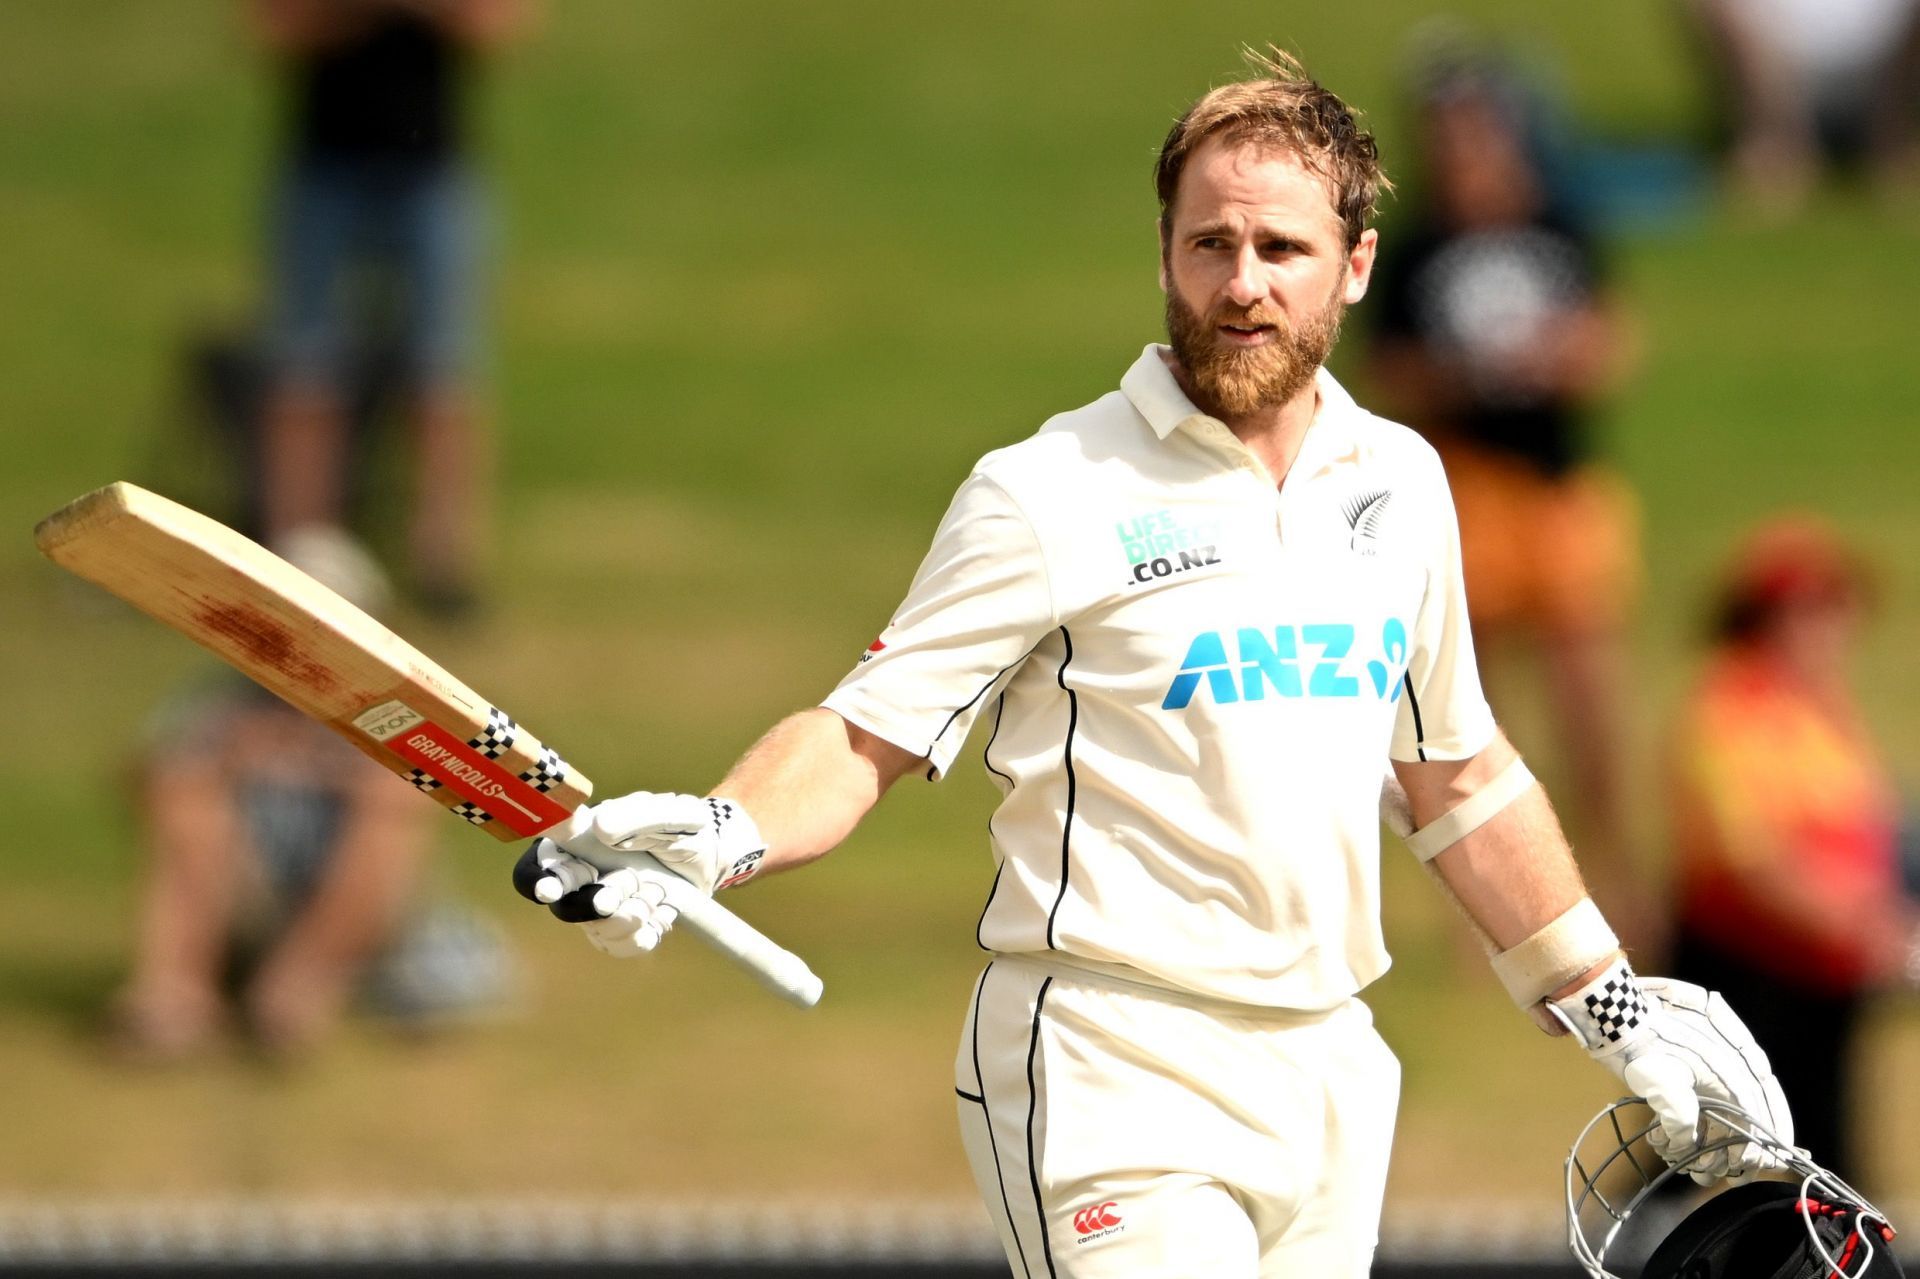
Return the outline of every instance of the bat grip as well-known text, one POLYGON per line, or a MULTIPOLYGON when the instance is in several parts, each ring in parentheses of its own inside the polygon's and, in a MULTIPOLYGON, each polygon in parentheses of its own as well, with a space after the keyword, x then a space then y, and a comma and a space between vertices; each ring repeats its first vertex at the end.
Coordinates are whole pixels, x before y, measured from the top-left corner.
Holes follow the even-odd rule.
POLYGON ((823 983, 801 958, 776 943, 646 852, 612 850, 591 835, 591 808, 582 808, 567 822, 543 834, 571 854, 605 871, 625 867, 657 873, 666 892, 665 902, 677 911, 679 926, 686 927, 748 971, 769 991, 801 1007, 813 1007, 823 994, 823 983))

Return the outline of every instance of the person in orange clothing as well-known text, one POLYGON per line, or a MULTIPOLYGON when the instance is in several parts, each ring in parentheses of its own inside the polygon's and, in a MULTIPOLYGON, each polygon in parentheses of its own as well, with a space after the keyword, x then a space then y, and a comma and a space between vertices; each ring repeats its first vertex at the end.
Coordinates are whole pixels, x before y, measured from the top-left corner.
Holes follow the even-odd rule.
POLYGON ((1794 1103, 1799 1142, 1845 1178, 1856 1173, 1847 1131, 1847 1068, 1867 995, 1915 979, 1916 914, 1901 885, 1898 798, 1848 683, 1847 665, 1870 595, 1867 573, 1850 551, 1820 522, 1792 517, 1758 529, 1738 554, 1719 599, 1710 658, 1682 713, 1674 743, 1672 812, 1677 871, 1676 976, 1717 988, 1741 1008, 1794 1103))

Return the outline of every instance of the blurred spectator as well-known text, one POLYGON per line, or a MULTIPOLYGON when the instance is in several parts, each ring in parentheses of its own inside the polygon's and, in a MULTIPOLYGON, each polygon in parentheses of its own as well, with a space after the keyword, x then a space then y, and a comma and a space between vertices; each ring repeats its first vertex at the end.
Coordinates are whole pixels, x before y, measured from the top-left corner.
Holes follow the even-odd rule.
POLYGON ((1729 142, 1733 179, 1762 209, 1789 212, 1802 201, 1825 164, 1857 162, 1879 178, 1912 183, 1920 158, 1915 139, 1916 95, 1920 90, 1920 0, 1686 0, 1712 63, 1729 142))
POLYGON ((1675 976, 1717 989, 1745 1015, 1793 1104, 1799 1143, 1845 1178, 1857 1173, 1846 1123, 1847 1073, 1865 996, 1878 987, 1909 980, 1917 916, 1903 892, 1899 850, 1899 802, 1848 683, 1847 666, 1867 599, 1867 579, 1855 558, 1822 524, 1798 518, 1772 523, 1755 534, 1739 554, 1720 593, 1707 666, 1679 718, 1671 769, 1678 898, 1675 976))
MULTIPOLYGON (((225 672, 176 696, 155 719, 139 777, 149 856, 132 974, 113 1009, 114 1047, 133 1060, 162 1061, 196 1053, 225 1027, 229 977, 239 974, 240 1004, 252 1034, 270 1052, 287 1056, 317 1044, 357 996, 372 1010, 407 1023, 476 1011, 504 996, 505 956, 494 934, 447 902, 426 903, 432 812, 416 793, 328 730, 237 675, 225 672)), ((374 562, 339 532, 317 528, 297 531, 280 544, 287 558, 364 607, 376 603, 383 586, 374 562)))
POLYGON ((288 150, 274 213, 272 272, 273 373, 263 420, 263 520, 269 539, 304 525, 344 521, 353 444, 345 402, 353 362, 390 347, 400 360, 417 467, 410 548, 416 583, 427 605, 455 612, 473 602, 490 488, 490 444, 472 383, 481 305, 484 201, 469 160, 464 90, 473 55, 501 44, 520 27, 525 6, 517 0, 253 0, 252 11, 261 39, 284 59, 290 95, 288 150))
POLYGON ((1628 863, 1623 784, 1623 630, 1638 572, 1637 509, 1624 483, 1594 458, 1589 414, 1627 372, 1633 343, 1606 284, 1596 243, 1554 198, 1533 141, 1528 97, 1506 66, 1479 48, 1449 44, 1432 54, 1420 75, 1416 130, 1422 197, 1383 237, 1374 280, 1370 371, 1388 413, 1422 430, 1442 453, 1459 515, 1465 578, 1483 664, 1496 670, 1508 638, 1528 638, 1538 647, 1567 758, 1574 771, 1584 865, 1593 871, 1595 894, 1629 945, 1650 946, 1662 915, 1628 863))

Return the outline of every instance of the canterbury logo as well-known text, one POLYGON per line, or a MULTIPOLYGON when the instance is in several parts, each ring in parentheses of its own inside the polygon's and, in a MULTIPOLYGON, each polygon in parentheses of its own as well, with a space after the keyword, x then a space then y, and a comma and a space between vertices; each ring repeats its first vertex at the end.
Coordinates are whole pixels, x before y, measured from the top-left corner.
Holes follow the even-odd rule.
POLYGON ((1080 1235, 1088 1235, 1101 1230, 1112 1228, 1121 1224, 1122 1219, 1115 1211, 1118 1202, 1109 1201, 1081 1210, 1074 1216, 1074 1228, 1080 1235))

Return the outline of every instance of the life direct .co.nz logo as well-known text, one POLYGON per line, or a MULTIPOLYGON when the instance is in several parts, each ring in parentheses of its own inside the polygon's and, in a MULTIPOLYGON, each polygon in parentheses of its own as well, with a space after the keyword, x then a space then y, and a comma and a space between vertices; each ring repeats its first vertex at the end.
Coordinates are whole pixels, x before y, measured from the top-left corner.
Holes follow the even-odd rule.
POLYGON ((1220 563, 1219 543, 1220 525, 1213 521, 1179 522, 1171 511, 1165 509, 1136 515, 1116 522, 1114 529, 1127 557, 1131 584, 1139 584, 1220 563))
MULTIPOLYGON (((1342 671, 1348 658, 1355 656, 1356 627, 1346 623, 1279 625, 1269 630, 1243 626, 1234 632, 1235 657, 1230 660, 1224 632, 1204 631, 1194 638, 1163 699, 1162 710, 1185 709, 1204 685, 1214 704, 1264 701, 1270 688, 1277 698, 1358 698, 1362 692, 1361 680, 1342 671)), ((1407 629, 1399 618, 1389 618, 1381 625, 1377 655, 1363 663, 1375 697, 1397 702, 1408 653, 1407 629)))

